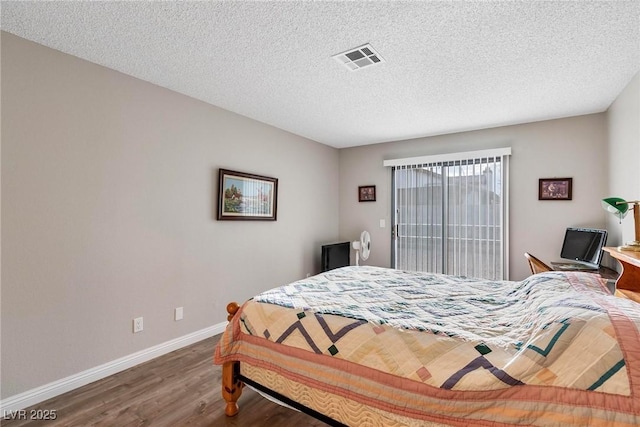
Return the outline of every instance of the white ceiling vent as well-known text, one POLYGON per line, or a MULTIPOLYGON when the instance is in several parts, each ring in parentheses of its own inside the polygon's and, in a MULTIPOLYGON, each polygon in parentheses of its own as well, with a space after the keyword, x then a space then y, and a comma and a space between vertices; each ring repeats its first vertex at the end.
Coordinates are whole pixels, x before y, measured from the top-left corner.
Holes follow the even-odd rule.
POLYGON ((381 63, 385 61, 374 49, 370 44, 366 44, 359 47, 331 56, 352 71, 381 63))

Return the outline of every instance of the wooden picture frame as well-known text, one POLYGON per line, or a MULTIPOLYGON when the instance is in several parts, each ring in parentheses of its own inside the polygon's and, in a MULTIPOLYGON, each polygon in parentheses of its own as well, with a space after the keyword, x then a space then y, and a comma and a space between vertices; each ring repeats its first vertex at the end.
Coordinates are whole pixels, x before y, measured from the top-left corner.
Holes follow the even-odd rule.
POLYGON ((538 200, 572 200, 572 178, 541 178, 539 181, 539 189, 538 200))
POLYGON ((224 169, 220 169, 218 179, 218 205, 217 220, 254 220, 277 221, 277 201, 278 179, 259 175, 224 169))
POLYGON ((369 185, 367 186, 358 186, 358 198, 359 202, 376 202, 376 189, 375 185, 369 185))

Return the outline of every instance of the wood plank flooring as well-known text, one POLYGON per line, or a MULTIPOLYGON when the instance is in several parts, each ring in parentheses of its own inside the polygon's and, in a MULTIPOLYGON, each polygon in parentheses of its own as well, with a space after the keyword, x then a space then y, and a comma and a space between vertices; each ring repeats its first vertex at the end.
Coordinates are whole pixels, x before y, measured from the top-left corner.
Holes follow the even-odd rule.
POLYGON ((31 410, 55 410, 58 419, 52 421, 30 420, 0 420, 2 427, 81 426, 205 426, 270 427, 327 426, 323 423, 309 416, 278 405, 264 398, 246 387, 239 401, 240 413, 234 417, 226 417, 224 413, 224 403, 221 396, 221 367, 213 364, 213 351, 220 336, 216 336, 168 354, 43 402, 25 410, 28 418, 31 410))

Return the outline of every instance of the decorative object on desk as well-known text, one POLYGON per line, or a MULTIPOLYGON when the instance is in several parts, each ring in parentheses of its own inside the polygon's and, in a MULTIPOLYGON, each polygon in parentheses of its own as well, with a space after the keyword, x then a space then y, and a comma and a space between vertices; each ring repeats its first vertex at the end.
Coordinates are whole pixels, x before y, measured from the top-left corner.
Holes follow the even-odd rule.
POLYGON ((277 212, 277 199, 278 179, 252 174, 228 170, 220 168, 219 175, 218 210, 217 220, 268 220, 275 221, 277 212))
POLYGON ((629 201, 616 197, 610 197, 602 200, 602 205, 605 210, 616 215, 621 223, 623 218, 625 217, 629 210, 634 210, 634 231, 635 240, 617 248, 620 250, 627 251, 640 251, 640 200, 629 201))
POLYGON ((572 200, 572 178, 541 178, 539 181, 539 200, 572 200))
POLYGON ((359 202, 363 202, 376 201, 376 189, 375 185, 371 185, 367 186, 359 186, 358 189, 359 202))
POLYGON ((359 266, 359 262, 360 258, 363 260, 367 260, 369 256, 370 252, 370 244, 371 240, 370 235, 368 231, 362 231, 359 241, 353 241, 352 245, 356 252, 356 266, 359 266))

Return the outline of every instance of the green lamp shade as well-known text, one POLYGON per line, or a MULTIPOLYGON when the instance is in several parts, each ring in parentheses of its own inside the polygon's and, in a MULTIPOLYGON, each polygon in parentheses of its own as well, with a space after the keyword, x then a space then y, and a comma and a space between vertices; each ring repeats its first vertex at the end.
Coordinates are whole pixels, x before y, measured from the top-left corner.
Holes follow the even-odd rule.
POLYGON ((614 197, 609 197, 611 198, 606 198, 602 200, 602 205, 604 209, 611 213, 618 215, 622 219, 627 214, 629 207, 629 203, 622 198, 614 197))

